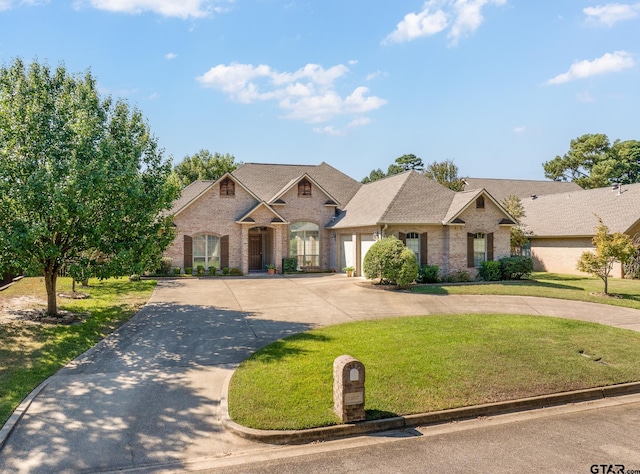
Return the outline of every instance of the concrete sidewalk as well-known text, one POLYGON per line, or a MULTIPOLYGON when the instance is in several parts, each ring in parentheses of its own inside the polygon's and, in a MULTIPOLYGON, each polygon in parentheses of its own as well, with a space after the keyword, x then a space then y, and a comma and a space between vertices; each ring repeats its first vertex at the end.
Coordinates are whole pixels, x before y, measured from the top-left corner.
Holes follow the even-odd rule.
POLYGON ((125 326, 50 378, 32 398, 18 422, 2 429, 13 429, 0 453, 0 472, 88 472, 139 469, 143 471, 186 468, 191 463, 234 455, 271 451, 280 448, 239 438, 222 428, 220 407, 224 382, 241 361, 257 349, 277 339, 315 327, 351 321, 404 315, 496 312, 556 316, 597 322, 640 331, 640 311, 596 304, 527 297, 475 296, 439 296, 371 290, 358 284, 359 280, 335 275, 269 276, 232 279, 181 279, 161 281, 147 306, 125 326))

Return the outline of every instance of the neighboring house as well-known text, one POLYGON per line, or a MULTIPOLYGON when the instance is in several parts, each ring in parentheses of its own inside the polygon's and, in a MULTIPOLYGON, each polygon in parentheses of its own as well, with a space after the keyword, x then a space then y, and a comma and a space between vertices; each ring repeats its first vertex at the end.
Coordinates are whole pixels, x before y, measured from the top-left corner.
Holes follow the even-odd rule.
POLYGON ((341 269, 352 265, 360 275, 364 256, 372 244, 382 236, 395 235, 414 251, 420 264, 438 264, 444 273, 467 269, 474 277, 481 262, 508 256, 510 227, 514 224, 511 217, 487 191, 480 189, 456 193, 414 171, 404 173, 363 185, 325 163, 316 166, 259 164, 247 163, 216 181, 197 181, 185 188, 173 207, 176 240, 165 253, 178 267, 239 267, 244 273, 263 270, 267 264, 275 264, 280 272, 283 257, 296 257, 300 269, 317 270, 341 269))
MULTIPOLYGON (((525 215, 523 221, 526 231, 531 232, 531 255, 534 261, 534 268, 539 271, 575 274, 580 274, 576 267, 578 261, 582 253, 593 249, 592 239, 595 234, 600 218, 611 232, 621 232, 633 237, 640 232, 640 183, 628 185, 584 190, 580 189, 559 193, 522 199, 525 215)), ((611 275, 618 278, 623 276, 621 266, 617 264, 611 275)))

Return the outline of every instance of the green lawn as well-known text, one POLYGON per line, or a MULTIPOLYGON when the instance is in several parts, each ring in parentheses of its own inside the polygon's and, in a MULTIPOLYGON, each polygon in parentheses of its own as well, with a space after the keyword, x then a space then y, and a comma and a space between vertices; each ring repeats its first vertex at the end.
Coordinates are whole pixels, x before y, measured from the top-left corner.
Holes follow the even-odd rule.
POLYGON ((493 314, 409 317, 351 323, 315 330, 278 341, 264 348, 242 363, 231 380, 229 396, 230 416, 241 425, 264 429, 299 429, 339 423, 333 412, 333 361, 338 355, 349 354, 364 363, 366 372, 366 401, 367 419, 372 419, 432 411, 640 380, 640 333, 579 321, 537 316, 497 315, 493 314))
MULTIPOLYGON (((130 283, 127 279, 112 279, 104 281, 90 280, 90 288, 77 287, 77 291, 87 292, 91 298, 83 300, 58 299, 59 309, 87 315, 83 323, 73 325, 27 324, 19 322, 0 324, 0 426, 6 421, 16 407, 34 388, 68 362, 90 348, 132 316, 149 298, 157 282, 149 280, 130 283)), ((43 278, 26 278, 0 293, 0 303, 9 304, 15 297, 34 298, 46 301, 43 278)), ((59 280, 58 292, 70 292, 71 280, 63 278, 59 280)), ((30 307, 39 306, 31 302, 30 307)))
POLYGON ((428 294, 465 294, 534 296, 593 302, 640 309, 640 280, 614 279, 609 279, 609 297, 601 295, 603 288, 602 280, 597 278, 574 275, 565 275, 539 272, 534 274, 527 280, 521 280, 500 282, 461 284, 436 284, 416 286, 411 291, 428 294))

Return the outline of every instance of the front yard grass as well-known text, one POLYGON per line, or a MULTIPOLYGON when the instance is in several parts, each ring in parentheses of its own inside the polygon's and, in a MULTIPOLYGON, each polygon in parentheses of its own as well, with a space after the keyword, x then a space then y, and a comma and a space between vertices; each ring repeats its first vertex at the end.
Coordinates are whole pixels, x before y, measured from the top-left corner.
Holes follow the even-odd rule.
POLYGON ((229 396, 230 415, 238 424, 261 429, 300 429, 339 424, 333 410, 333 360, 343 354, 349 354, 364 363, 366 374, 366 411, 368 420, 479 404, 635 381, 640 381, 640 333, 591 323, 550 317, 488 314, 410 317, 350 323, 311 331, 278 341, 264 348, 242 363, 231 380, 229 396))
MULTIPOLYGON (((113 279, 101 281, 91 279, 89 288, 77 286, 77 290, 89 294, 89 299, 77 300, 58 298, 59 309, 84 315, 82 323, 69 325, 35 324, 24 321, 13 321, 0 323, 0 426, 4 424, 18 404, 39 384, 67 363, 91 347, 126 321, 142 307, 150 297, 156 282, 149 280, 130 282, 126 279, 113 279)), ((0 306, 17 305, 17 299, 28 300, 28 308, 38 307, 43 308, 46 297, 43 278, 25 278, 0 293, 0 306)), ((62 277, 58 282, 58 292, 71 292, 71 280, 62 277)))
POLYGON ((620 279, 609 279, 609 296, 602 295, 603 283, 599 278, 576 275, 567 275, 539 272, 535 272, 529 279, 497 282, 462 284, 433 284, 416 286, 410 291, 427 294, 442 294, 499 295, 532 296, 584 301, 640 309, 640 280, 620 279))

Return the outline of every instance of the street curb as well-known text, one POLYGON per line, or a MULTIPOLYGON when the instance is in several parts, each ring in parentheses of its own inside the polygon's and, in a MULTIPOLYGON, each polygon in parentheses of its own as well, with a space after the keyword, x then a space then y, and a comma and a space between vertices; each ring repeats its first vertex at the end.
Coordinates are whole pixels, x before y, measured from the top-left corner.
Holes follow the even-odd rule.
POLYGON ((50 378, 48 378, 34 389, 19 405, 0 429, 0 450, 1 450, 17 424, 22 418, 37 395, 39 395, 48 384, 50 378))
POLYGON ((302 430, 262 430, 245 427, 235 422, 230 418, 228 410, 228 393, 229 383, 233 373, 225 379, 220 407, 220 417, 223 426, 236 435, 245 439, 271 444, 304 444, 317 441, 323 441, 384 431, 397 430, 420 426, 440 424, 456 421, 533 410, 550 407, 640 393, 640 382, 629 383, 527 398, 514 400, 405 416, 325 427, 302 430))

